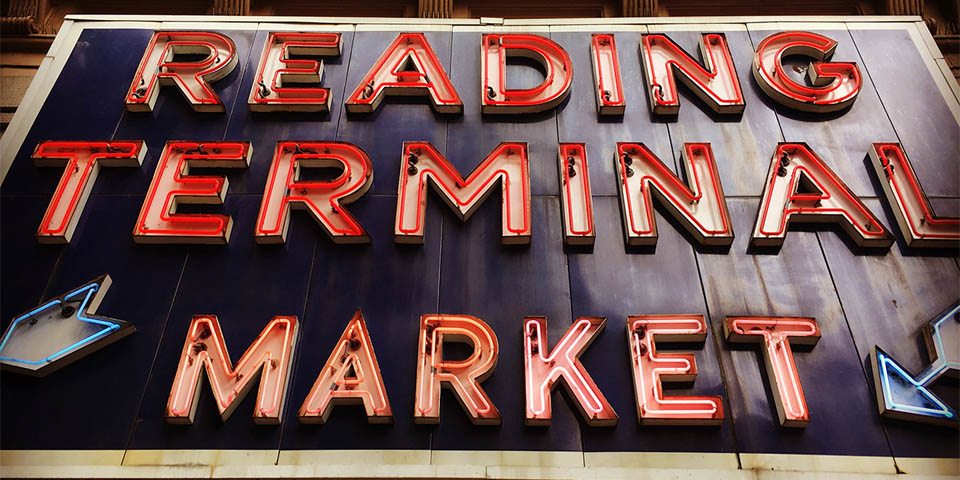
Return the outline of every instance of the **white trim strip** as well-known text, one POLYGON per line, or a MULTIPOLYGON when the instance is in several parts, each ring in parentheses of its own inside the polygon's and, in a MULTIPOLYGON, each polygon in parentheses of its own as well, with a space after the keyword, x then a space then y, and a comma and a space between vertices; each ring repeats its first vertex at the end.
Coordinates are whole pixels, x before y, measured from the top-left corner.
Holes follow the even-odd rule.
POLYGON ((451 32, 453 25, 437 24, 424 24, 424 25, 408 23, 403 24, 391 23, 383 24, 357 24, 355 28, 356 32, 371 31, 391 31, 404 32, 408 31, 425 32, 451 32))
MULTIPOLYGON (((96 21, 176 21, 199 22, 253 22, 321 24, 408 24, 415 22, 419 25, 482 25, 481 19, 446 19, 383 17, 306 17, 284 16, 250 16, 144 15, 82 14, 66 15, 65 20, 96 21)), ((715 16, 711 17, 640 17, 594 18, 540 19, 503 19, 503 25, 585 25, 662 24, 685 23, 697 24, 712 23, 731 23, 772 22, 783 21, 784 17, 780 16, 715 16)), ((789 21, 808 22, 922 22, 921 16, 792 16, 789 21)))
POLYGON ((687 31, 701 32, 705 33, 716 32, 741 31, 747 31, 746 25, 742 24, 712 24, 708 25, 698 24, 659 24, 655 25, 650 25, 648 29, 650 33, 661 33, 687 31))
MULTIPOLYGON (((180 450, 152 451, 127 451, 127 459, 137 452, 147 452, 167 464, 119 465, 89 460, 115 458, 123 452, 115 450, 90 451, 4 451, 1 456, 0 477, 37 478, 393 478, 540 478, 548 479, 594 478, 680 478, 694 480, 797 480, 810 478, 900 480, 905 477, 897 474, 891 457, 870 457, 814 455, 740 454, 744 461, 742 468, 730 463, 717 464, 713 460, 735 454, 671 453, 617 453, 625 459, 631 455, 638 456, 635 462, 626 461, 604 464, 593 461, 608 453, 585 453, 583 458, 595 457, 582 466, 567 458, 579 457, 580 452, 506 452, 472 451, 449 452, 422 450, 293 451, 281 452, 279 465, 274 464, 276 450, 211 450, 192 453, 180 450), (431 454, 436 457, 439 452, 460 463, 429 463, 431 454), (666 468, 659 466, 656 456, 670 457, 674 467, 666 468), (504 462, 490 463, 486 460, 501 455, 504 462), (297 457, 295 462, 283 462, 286 453, 288 459, 297 457)), ((900 469, 912 478, 929 479, 960 474, 960 459, 897 459, 900 469)))

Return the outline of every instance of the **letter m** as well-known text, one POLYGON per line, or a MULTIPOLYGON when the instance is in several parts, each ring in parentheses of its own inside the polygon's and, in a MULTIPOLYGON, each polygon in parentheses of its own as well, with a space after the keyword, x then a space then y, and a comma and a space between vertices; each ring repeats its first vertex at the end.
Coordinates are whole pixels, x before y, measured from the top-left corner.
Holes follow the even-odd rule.
POLYGON ((464 222, 494 190, 498 183, 502 186, 502 243, 507 244, 526 244, 530 242, 531 228, 529 173, 526 142, 500 143, 466 179, 428 142, 405 142, 398 188, 395 239, 396 243, 423 243, 427 188, 427 181, 464 222))
POLYGON ((193 318, 184 345, 166 409, 166 419, 168 423, 191 424, 195 416, 204 372, 210 383, 222 420, 226 421, 259 379, 259 391, 254 413, 254 422, 262 424, 276 424, 280 423, 291 371, 294 349, 299 331, 296 317, 277 316, 271 320, 235 365, 231 362, 217 316, 212 315, 198 315, 193 318))

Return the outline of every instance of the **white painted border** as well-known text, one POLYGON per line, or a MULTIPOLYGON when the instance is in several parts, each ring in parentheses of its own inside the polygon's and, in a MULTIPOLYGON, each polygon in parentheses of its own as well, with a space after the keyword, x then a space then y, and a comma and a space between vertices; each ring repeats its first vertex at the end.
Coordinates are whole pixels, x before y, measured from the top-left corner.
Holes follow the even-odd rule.
POLYGON ((448 32, 452 31, 453 26, 445 24, 424 24, 424 25, 408 23, 401 24, 397 23, 372 24, 365 23, 363 24, 357 24, 355 28, 356 32, 371 31, 390 31, 405 32, 409 31, 426 32, 448 32))
POLYGON ((524 33, 547 34, 551 31, 549 26, 531 26, 487 25, 482 25, 478 26, 455 26, 453 32, 470 32, 493 33, 524 33))
POLYGON ((704 25, 676 23, 674 24, 662 24, 650 25, 648 29, 650 33, 662 33, 688 31, 708 33, 715 32, 721 32, 738 31, 747 32, 747 27, 743 24, 713 24, 706 27, 704 25))
POLYGON ((122 451, 112 450, 88 451, 4 451, 0 457, 0 477, 37 478, 429 478, 461 478, 626 479, 659 478, 699 480, 746 480, 857 479, 886 480, 954 478, 960 472, 959 459, 899 459, 903 474, 897 474, 890 457, 860 457, 817 455, 786 455, 748 454, 742 467, 725 459, 735 454, 672 453, 644 453, 629 461, 627 453, 620 454, 622 461, 610 461, 601 454, 586 453, 580 463, 580 452, 473 451, 371 450, 281 451, 278 459, 276 450, 168 450, 126 451, 127 459, 138 455, 140 460, 157 459, 157 463, 118 461, 122 451))
POLYGON ((629 25, 607 24, 601 25, 553 25, 549 26, 550 32, 590 32, 603 33, 626 32, 635 32, 646 33, 648 29, 646 25, 629 25))

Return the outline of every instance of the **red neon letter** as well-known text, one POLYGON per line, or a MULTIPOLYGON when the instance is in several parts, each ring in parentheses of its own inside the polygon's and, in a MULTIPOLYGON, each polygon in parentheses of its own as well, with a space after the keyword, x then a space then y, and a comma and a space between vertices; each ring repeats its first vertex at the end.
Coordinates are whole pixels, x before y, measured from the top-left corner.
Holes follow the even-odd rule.
POLYGON ((341 34, 337 33, 270 33, 267 38, 260 65, 250 92, 248 103, 251 111, 299 111, 322 112, 328 111, 330 106, 330 89, 321 87, 285 86, 285 82, 300 84, 305 83, 320 84, 323 74, 323 62, 311 59, 289 58, 293 55, 326 56, 340 56, 342 47, 341 34))
POLYGON ((369 423, 393 423, 393 417, 377 360, 362 314, 358 310, 347 326, 321 371, 299 411, 299 420, 303 423, 325 423, 336 404, 363 404, 369 423))
POLYGON ((157 99, 160 85, 176 86, 196 111, 225 112, 225 107, 209 83, 220 79, 231 73, 237 63, 236 47, 232 39, 222 34, 211 32, 176 32, 155 32, 147 47, 136 74, 127 93, 125 104, 129 111, 152 111, 157 99), (185 62, 176 62, 176 55, 207 55, 203 60, 185 62))
POLYGON ((440 386, 451 388, 473 423, 479 425, 500 425, 502 420, 498 410, 479 384, 491 375, 496 366, 499 352, 497 338, 491 327, 477 318, 464 315, 422 315, 419 340, 415 407, 415 422, 433 424, 440 423, 440 386), (448 340, 470 343, 473 347, 473 352, 467 360, 457 361, 443 360, 443 343, 448 340))
POLYGON ((585 421, 591 426, 608 426, 617 424, 618 416, 580 362, 579 357, 589 346, 605 325, 605 317, 580 317, 568 330, 551 352, 546 337, 547 317, 526 317, 524 321, 524 341, 526 408, 526 425, 550 425, 552 414, 551 392, 562 377, 564 385, 585 421))
POLYGON ((899 143, 874 143, 869 153, 886 197, 894 212, 901 231, 908 246, 923 248, 956 248, 960 243, 960 217, 939 217, 934 215, 932 208, 909 160, 899 143))
POLYGON ((768 380, 776 393, 774 397, 781 426, 789 427, 804 427, 809 423, 810 418, 798 372, 790 345, 815 345, 820 339, 820 330, 814 318, 775 317, 727 317, 724 326, 725 335, 728 341, 734 343, 762 343, 768 380))
POLYGON ((697 241, 704 245, 731 245, 734 236, 715 160, 709 143, 684 143, 681 160, 685 170, 688 187, 643 144, 618 143, 616 163, 626 241, 630 245, 656 245, 658 236, 652 201, 654 192, 657 198, 697 241))
POLYGON ((745 105, 734 63, 723 33, 708 33, 701 36, 699 43, 701 56, 704 60, 704 66, 695 60, 665 34, 645 34, 641 43, 641 52, 651 109, 655 114, 677 114, 680 107, 676 81, 673 74, 678 74, 683 83, 716 112, 721 113, 741 113, 745 105))
POLYGON ((592 199, 589 174, 585 147, 584 143, 560 143, 559 148, 558 158, 561 193, 562 217, 565 243, 569 245, 593 245, 596 235, 594 225, 592 199))
POLYGON ((362 149, 346 142, 324 142, 304 143, 280 141, 277 145, 272 166, 265 190, 255 233, 257 243, 284 243, 290 220, 290 207, 295 206, 307 209, 335 243, 369 243, 370 237, 366 231, 342 206, 355 201, 365 194, 373 183, 373 169, 370 159, 362 149), (298 179, 301 169, 306 167, 333 167, 342 169, 340 176, 330 181, 302 181, 298 179))
POLYGON ((526 244, 530 242, 531 228, 529 174, 526 142, 501 143, 466 179, 428 142, 404 142, 404 159, 401 163, 398 191, 395 231, 395 241, 399 243, 423 243, 427 180, 442 197, 458 214, 465 222, 494 189, 499 179, 502 186, 502 242, 506 244, 526 244))
POLYGON ((888 247, 894 243, 894 238, 860 200, 830 168, 804 143, 780 143, 773 157, 752 240, 754 246, 781 246, 784 240, 789 223, 795 221, 807 223, 822 222, 838 222, 858 245, 868 247, 888 247))
POLYGON ((482 104, 482 113, 532 113, 547 110, 554 107, 564 100, 569 93, 572 84, 573 66, 568 54, 561 46, 547 38, 532 34, 484 34, 482 38, 482 75, 483 79, 482 104), (506 89, 506 59, 511 56, 531 58, 542 65, 545 73, 545 80, 536 87, 528 89, 506 89))
POLYGON ((591 34, 591 58, 593 66, 594 84, 598 107, 598 112, 602 115, 623 115, 626 106, 622 87, 622 82, 614 34, 591 34))
POLYGON ((228 242, 232 227, 232 220, 230 216, 211 214, 175 214, 177 204, 222 204, 228 188, 227 178, 222 176, 196 176, 188 174, 190 167, 207 168, 247 168, 252 151, 249 142, 219 142, 201 143, 172 141, 167 143, 162 153, 134 230, 134 240, 138 243, 181 243, 224 244, 228 242))
POLYGON ((39 167, 66 167, 36 234, 39 243, 69 243, 88 197, 98 175, 100 167, 139 167, 147 150, 142 141, 89 142, 83 141, 47 141, 39 143, 33 154, 34 164, 39 167))
POLYGON ((437 57, 423 33, 401 33, 385 51, 364 78, 363 82, 353 93, 346 102, 346 109, 351 112, 371 112, 377 109, 385 94, 390 94, 407 96, 428 94, 431 100, 431 105, 437 112, 462 114, 463 103, 437 57))
POLYGON ((638 412, 638 419, 641 424, 658 425, 721 425, 724 415, 721 397, 693 396, 664 396, 662 382, 693 382, 698 374, 694 355, 685 353, 656 354, 656 342, 696 342, 702 344, 707 336, 707 326, 703 315, 648 315, 648 316, 627 316, 627 332, 638 412))
POLYGON ((292 365, 294 349, 299 331, 296 317, 276 316, 264 329, 234 367, 228 353, 217 317, 212 315, 200 315, 193 318, 184 346, 166 409, 166 418, 169 423, 192 424, 197 407, 203 371, 209 380, 222 420, 226 421, 245 396, 253 387, 258 376, 260 385, 253 420, 259 424, 280 424, 292 365))
POLYGON ((828 112, 840 110, 852 104, 860 90, 862 82, 859 70, 855 63, 825 62, 833 56, 837 42, 825 36, 810 32, 789 31, 770 35, 759 44, 754 55, 753 66, 754 78, 764 91, 774 100, 788 107, 800 110, 816 112, 828 112), (791 55, 804 55, 818 60, 811 63, 806 72, 813 87, 798 83, 790 78, 783 69, 782 58, 791 55))

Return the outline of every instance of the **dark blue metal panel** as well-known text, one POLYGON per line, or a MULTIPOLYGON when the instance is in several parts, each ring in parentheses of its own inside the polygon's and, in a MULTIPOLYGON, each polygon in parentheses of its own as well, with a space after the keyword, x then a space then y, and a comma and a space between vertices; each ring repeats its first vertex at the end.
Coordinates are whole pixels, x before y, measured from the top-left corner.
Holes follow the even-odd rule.
MULTIPOLYGON (((852 249, 833 232, 792 231, 778 255, 746 251, 758 199, 728 200, 738 238, 730 252, 695 251, 674 225, 661 217, 658 249, 627 253, 623 246, 612 159, 616 141, 644 141, 670 166, 681 142, 711 141, 728 196, 759 194, 777 133, 770 107, 749 76, 749 47, 743 33, 727 32, 748 103, 744 117, 728 121, 711 115, 684 87, 681 114, 675 119, 651 120, 642 84, 635 32, 616 33, 629 106, 623 118, 598 119, 592 89, 588 33, 562 32, 551 36, 569 51, 576 67, 572 97, 554 112, 524 117, 484 116, 479 113, 479 32, 426 33, 466 104, 464 116, 435 115, 423 98, 387 99, 375 114, 345 115, 342 102, 398 32, 345 32, 343 56, 326 60, 325 83, 333 92, 333 114, 251 114, 245 104, 266 32, 227 31, 237 43, 241 63, 231 75, 213 84, 228 107, 228 114, 194 113, 175 89, 164 88, 153 114, 123 113, 122 96, 150 37, 148 30, 91 30, 83 33, 1 188, 0 241, 2 324, 41 301, 107 272, 115 281, 99 312, 135 323, 135 334, 41 381, 2 374, 1 442, 4 449, 171 448, 233 449, 404 448, 595 451, 716 451, 890 455, 883 428, 896 456, 956 456, 957 438, 950 432, 879 419, 865 361, 867 349, 877 342, 914 372, 923 367, 923 350, 916 342, 917 327, 947 303, 960 274, 954 252, 924 254, 896 245, 890 253, 871 256, 852 249), (397 246, 392 239, 398 161, 404 140, 431 140, 465 175, 501 141, 528 141, 534 195, 558 192, 555 155, 557 139, 587 143, 592 164, 598 236, 593 252, 563 250, 558 198, 534 196, 532 245, 501 246, 499 195, 495 193, 468 222, 462 224, 435 194, 428 195, 428 232, 424 246, 397 246), (235 359, 274 315, 297 314, 303 328, 283 427, 256 426, 251 419, 255 394, 250 394, 227 422, 222 422, 205 384, 194 426, 170 426, 161 418, 191 315, 217 313, 235 359), (255 246, 252 230, 275 141, 335 139, 364 147, 376 166, 374 189, 349 207, 374 238, 372 246, 335 246, 308 215, 296 211, 285 246, 255 246), (230 172, 231 190, 224 206, 200 207, 200 211, 231 213, 236 224, 228 247, 143 246, 132 242, 131 231, 162 146, 168 139, 217 140, 252 140, 255 154, 250 170, 230 172), (708 313, 713 328, 702 351, 696 352, 700 374, 693 387, 670 392, 724 396, 728 419, 721 428, 638 428, 623 325, 626 314, 708 313), (473 427, 451 394, 443 393, 441 425, 431 427, 412 424, 418 318, 427 312, 477 315, 494 327, 501 345, 499 368, 483 385, 503 415, 502 427, 473 427), (524 427, 522 320, 526 315, 548 315, 552 346, 578 315, 607 315, 608 327, 582 357, 585 365, 621 417, 617 428, 583 427, 563 395, 553 394, 555 418, 550 428, 524 427), (38 246, 32 237, 62 171, 34 168, 28 157, 39 139, 145 139, 151 149, 142 169, 104 169, 70 246, 38 246), (337 407, 326 425, 300 425, 294 417, 335 341, 357 306, 366 316, 397 422, 391 426, 368 426, 359 407, 337 407), (759 352, 730 349, 721 337, 724 315, 816 316, 824 336, 814 350, 795 354, 814 420, 804 431, 780 429, 759 352)), ((901 140, 928 194, 957 196, 955 154, 959 129, 905 31, 853 31, 862 60, 844 32, 827 32, 841 41, 835 59, 860 61, 869 78, 854 107, 837 115, 803 117, 779 111, 787 141, 808 141, 859 194, 878 195, 863 158, 870 141, 901 140), (893 115, 894 133, 882 109, 893 115)), ((526 65, 509 66, 511 83, 537 83, 540 77, 526 65)), ((958 215, 956 199, 933 198, 937 214, 958 215)), ((894 228, 889 208, 871 199, 869 206, 894 228)), ((692 51, 695 32, 674 32, 674 39, 692 51)))
MULTIPOLYGON (((613 429, 588 428, 583 431, 584 451, 685 451, 732 452, 735 448, 732 433, 732 420, 729 411, 722 427, 639 427, 625 324, 627 315, 668 314, 707 314, 693 249, 680 233, 662 218, 658 218, 660 237, 655 254, 626 253, 620 235, 620 215, 617 198, 599 197, 594 200, 598 230, 596 243, 592 253, 574 253, 569 255, 571 288, 574 316, 607 316, 607 330, 583 356, 584 364, 620 416, 619 424, 613 429)), ((666 395, 706 395, 726 397, 715 347, 714 332, 710 332, 702 350, 694 351, 699 374, 692 388, 668 388, 666 395)))
MULTIPOLYGON (((617 142, 643 142, 671 168, 676 166, 671 151, 670 141, 664 119, 652 117, 644 90, 643 72, 639 59, 640 32, 615 32, 615 38, 618 52, 626 106, 624 116, 600 116, 597 112, 596 99, 593 89, 594 82, 590 57, 590 32, 552 32, 551 38, 566 49, 574 64, 574 79, 570 97, 557 116, 559 139, 563 142, 585 142, 590 166, 592 190, 595 195, 616 196, 618 191, 614 160, 617 142)), ((556 160, 550 158, 551 176, 545 176, 553 185, 557 186, 556 160)), ((694 104, 684 108, 698 108, 694 104)), ((556 194, 558 186, 550 190, 556 194)))
POLYGON ((864 67, 882 98, 886 112, 928 195, 956 197, 960 195, 960 164, 955 160, 960 142, 960 124, 954 116, 932 77, 908 31, 904 29, 877 30, 851 29, 850 32, 864 62, 864 67))
MULTIPOLYGON (((51 281, 48 295, 59 295, 105 273, 110 274, 113 282, 98 310, 99 314, 129 321, 138 328, 135 333, 43 379, 25 378, 13 375, 3 375, 2 441, 4 449, 125 449, 136 414, 186 256, 184 249, 173 247, 135 245, 130 234, 141 200, 135 197, 95 197, 88 202, 86 218, 78 227, 73 243, 66 247, 51 281)), ((163 411, 162 406, 147 409, 163 411)))
MULTIPOLYGON (((858 255, 850 251, 837 234, 830 232, 819 234, 860 358, 869 374, 870 385, 874 389, 872 369, 868 355, 876 344, 913 374, 921 372, 928 364, 927 352, 923 345, 921 328, 937 314, 958 298, 956 285, 960 284, 960 272, 953 258, 920 256, 906 247, 901 235, 897 234, 898 242, 885 256, 858 255)), ((955 430, 895 421, 882 421, 895 457, 954 457, 960 449, 960 441, 955 430)), ((889 225, 896 223, 891 211, 876 200, 869 200, 865 203, 889 225)), ((946 401, 956 405, 956 389, 951 397, 944 397, 946 401)))
MULTIPOLYGON (((453 36, 453 51, 458 53, 452 58, 451 79, 464 103, 464 114, 451 120, 447 127, 446 157, 465 177, 501 142, 527 142, 530 163, 531 190, 534 195, 557 195, 559 191, 556 168, 557 144, 557 129, 556 116, 553 109, 535 114, 511 114, 481 115, 481 33, 456 31, 453 36)), ((544 76, 531 66, 507 64, 507 88, 529 88, 538 85, 544 76)), ((541 36, 549 36, 545 31, 541 36)), ((557 109, 564 108, 562 103, 557 109)))
MULTIPOLYGON (((112 138, 118 140, 144 140, 149 148, 141 169, 118 169, 114 175, 100 179, 94 189, 94 194, 142 194, 146 191, 154 174, 159 156, 166 142, 171 140, 216 141, 223 140, 229 118, 237 95, 244 97, 249 91, 241 91, 240 86, 256 32, 252 31, 227 30, 217 32, 229 36, 237 46, 238 64, 229 75, 211 84, 228 111, 224 113, 206 112, 195 112, 175 87, 162 87, 152 112, 126 112, 112 138)), ((120 89, 125 92, 129 84, 120 89)))
MULTIPOLYGON (((572 451, 580 450, 581 442, 577 415, 561 395, 553 393, 553 423, 549 428, 524 426, 525 405, 523 370, 523 320, 526 315, 545 315, 548 319, 548 336, 551 346, 555 345, 572 323, 567 265, 562 249, 560 207, 555 197, 535 197, 533 203, 533 242, 528 246, 501 246, 499 239, 501 226, 499 201, 488 201, 464 224, 450 211, 444 212, 443 221, 439 313, 473 315, 486 322, 494 329, 499 341, 500 353, 496 370, 482 385, 503 416, 501 427, 479 427, 472 425, 453 396, 445 392, 441 405, 441 420, 433 434, 432 448, 448 450, 549 450, 572 451)), ((440 201, 434 196, 427 201, 440 201)), ((602 337, 613 333, 602 332, 602 337)))
MULTIPOLYGON (((386 96, 376 111, 369 113, 348 114, 342 106, 333 106, 340 111, 341 124, 337 132, 337 140, 353 143, 366 151, 374 166, 374 181, 369 193, 395 195, 397 191, 398 177, 402 155, 402 142, 407 141, 429 141, 442 152, 446 143, 446 129, 437 124, 446 116, 432 112, 428 97, 406 97, 386 96)), ((355 33, 349 69, 347 76, 344 97, 349 97, 400 31, 360 31, 355 33)), ((425 36, 448 74, 450 73, 450 52, 451 32, 425 32, 425 36)))
MULTIPOLYGON (((318 235, 309 222, 292 222, 285 245, 279 246, 262 246, 254 244, 253 229, 260 198, 256 196, 229 196, 223 208, 235 221, 229 247, 173 247, 177 252, 189 251, 180 282, 164 281, 162 285, 176 288, 176 295, 143 399, 136 427, 128 448, 141 449, 277 449, 280 442, 281 427, 255 425, 252 416, 256 395, 253 390, 227 421, 222 421, 207 383, 203 383, 194 425, 170 425, 165 423, 163 416, 192 315, 213 314, 218 316, 232 361, 238 359, 272 318, 277 315, 295 315, 302 321, 301 328, 308 322, 303 315, 312 262, 318 235)), ((301 341, 298 348, 312 348, 301 341)))
MULTIPOLYGON (((774 401, 766 377, 762 354, 757 348, 734 350, 723 341, 721 361, 726 381, 728 400, 735 426, 739 452, 753 453, 797 453, 843 455, 890 455, 881 427, 872 392, 869 388, 815 232, 791 231, 778 254, 770 255, 746 252, 750 235, 739 235, 728 254, 698 253, 701 272, 714 334, 723 337, 722 323, 727 315, 815 316, 823 336, 811 352, 796 351, 794 356, 811 416, 810 424, 804 429, 784 429, 779 426, 774 401)), ((736 231, 750 232, 756 216, 758 199, 728 199, 729 209, 736 231)))
MULTIPOLYGON (((146 30, 96 30, 83 32, 46 100, 3 182, 2 195, 53 193, 63 169, 35 167, 29 157, 39 142, 45 140, 109 140, 124 112, 123 98, 153 32, 146 30)), ((126 169, 107 169, 101 173, 100 182, 108 181, 112 174, 126 169)))
MULTIPOLYGON (((39 245, 34 236, 49 201, 46 196, 14 197, 5 197, 0 202, 0 266, 0 322, 4 329, 11 323, 15 316, 28 311, 39 304, 48 282, 49 278, 64 247, 56 245, 39 245)), ((64 292, 49 292, 54 295, 64 292)))
POLYGON ((321 239, 314 262, 297 371, 288 401, 282 447, 286 449, 391 449, 429 449, 430 428, 413 424, 418 334, 420 315, 434 311, 437 306, 439 274, 441 202, 435 201, 428 207, 426 220, 436 227, 428 229, 422 246, 398 245, 393 242, 393 215, 396 199, 390 196, 368 196, 349 208, 371 234, 372 245, 347 247, 321 239), (358 308, 362 311, 375 349, 394 416, 393 425, 368 425, 362 406, 336 406, 326 424, 299 424, 296 415, 347 323, 358 308))
MULTIPOLYGON (((331 90, 331 111, 326 113, 306 112, 251 112, 248 107, 248 96, 257 71, 268 32, 259 30, 253 43, 226 132, 225 139, 236 141, 251 141, 254 147, 249 169, 232 179, 229 194, 263 194, 277 141, 290 140, 319 141, 319 140, 335 140, 344 98, 345 79, 353 44, 353 32, 342 32, 342 54, 338 57, 322 57, 324 63, 322 86, 331 90)), ((383 175, 394 173, 382 169, 375 173, 383 175)))
MULTIPOLYGON (((681 106, 675 123, 668 123, 674 152, 680 152, 685 142, 709 142, 714 153, 724 192, 727 196, 761 195, 773 152, 781 137, 775 113, 771 108, 774 102, 769 101, 753 80, 752 69, 753 46, 746 31, 725 31, 725 36, 731 52, 746 105, 742 115, 717 115, 689 89, 678 81, 681 106)), ((700 60, 698 43, 702 33, 713 33, 707 29, 702 32, 680 31, 666 31, 667 36, 700 60)))
MULTIPOLYGON (((855 62, 860 67, 863 80, 862 88, 852 106, 848 109, 830 113, 806 113, 789 109, 767 100, 768 105, 775 106, 785 141, 792 142, 806 142, 837 174, 858 196, 876 196, 879 192, 872 187, 870 178, 871 174, 862 162, 873 143, 896 141, 896 135, 888 119, 869 75, 848 30, 835 30, 812 30, 839 42, 832 60, 839 62, 855 62)), ((784 68, 796 81, 804 82, 804 74, 794 70, 797 68, 804 72, 809 64, 809 58, 797 57, 803 61, 795 59, 784 68)), ((750 31, 754 44, 758 44, 776 31, 750 31)), ((767 171, 773 149, 764 152, 767 164, 763 171, 767 171)), ((751 78, 754 88, 761 96, 765 95, 751 78)), ((753 194, 760 194, 763 184, 762 180, 753 194)))

